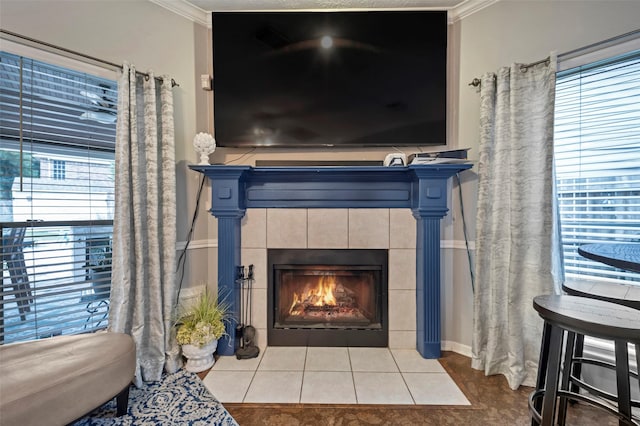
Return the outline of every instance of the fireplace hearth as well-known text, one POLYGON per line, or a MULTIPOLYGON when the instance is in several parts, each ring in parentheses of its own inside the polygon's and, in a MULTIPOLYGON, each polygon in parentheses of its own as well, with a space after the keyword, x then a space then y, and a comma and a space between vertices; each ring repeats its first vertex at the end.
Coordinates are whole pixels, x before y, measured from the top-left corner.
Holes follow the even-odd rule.
POLYGON ((269 346, 353 346, 386 347, 388 342, 387 314, 388 310, 387 284, 388 250, 352 249, 269 249, 268 254, 268 319, 267 330, 269 346))

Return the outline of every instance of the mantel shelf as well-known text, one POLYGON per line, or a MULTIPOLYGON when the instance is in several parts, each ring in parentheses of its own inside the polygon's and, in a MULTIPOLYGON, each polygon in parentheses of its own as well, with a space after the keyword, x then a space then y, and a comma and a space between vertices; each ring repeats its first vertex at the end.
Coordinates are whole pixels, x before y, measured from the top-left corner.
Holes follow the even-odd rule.
POLYGON ((446 213, 446 182, 448 178, 459 172, 473 167, 469 164, 457 164, 418 165, 405 167, 363 166, 291 167, 262 167, 215 165, 193 165, 189 167, 204 174, 212 180, 212 212, 215 217, 242 214, 246 208, 411 208, 414 214, 443 217, 446 213))

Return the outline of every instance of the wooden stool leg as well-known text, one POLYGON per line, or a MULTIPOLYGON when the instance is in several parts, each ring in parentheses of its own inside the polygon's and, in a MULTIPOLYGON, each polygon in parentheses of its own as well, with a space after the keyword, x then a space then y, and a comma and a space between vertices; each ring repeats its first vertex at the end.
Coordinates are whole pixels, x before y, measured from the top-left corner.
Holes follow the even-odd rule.
POLYGON ((639 388, 640 390, 640 344, 636 344, 635 346, 636 360, 636 371, 638 375, 638 377, 637 375, 639 388))
MULTIPOLYGON (((545 388, 545 379, 547 371, 549 352, 549 342, 551 335, 550 331, 551 325, 545 321, 543 328, 542 337, 536 383, 536 390, 545 388)), ((539 413, 541 413, 542 405, 542 399, 538 398, 534 403, 535 410, 539 413)), ((531 426, 537 426, 539 423, 532 419, 531 426)))
MULTIPOLYGON (((615 340, 616 373, 618 408, 618 412, 627 419, 631 419, 631 404, 629 370, 628 347, 626 341, 615 340)), ((627 425, 628 422, 621 419, 619 421, 619 425, 627 425)))
MULTIPOLYGON (((567 332, 566 337, 564 360, 562 368, 562 376, 560 390, 569 390, 570 377, 572 372, 574 352, 574 346, 576 342, 577 335, 573 332, 567 332)), ((566 421, 566 417, 568 398, 561 398, 559 402, 558 415, 558 425, 564 426, 566 421)))
POLYGON ((558 384, 562 354, 561 347, 563 340, 564 329, 552 326, 550 330, 550 337, 549 341, 550 347, 549 357, 545 385, 546 383, 542 407, 542 426, 553 426, 555 421, 558 384))
MULTIPOLYGON (((583 356, 584 344, 584 335, 580 334, 576 334, 576 339, 574 353, 574 357, 578 358, 583 356)), ((581 371, 582 363, 578 362, 573 364, 572 369, 572 375, 580 380, 581 377, 581 371)), ((579 393, 579 386, 575 383, 571 385, 571 392, 579 393)))

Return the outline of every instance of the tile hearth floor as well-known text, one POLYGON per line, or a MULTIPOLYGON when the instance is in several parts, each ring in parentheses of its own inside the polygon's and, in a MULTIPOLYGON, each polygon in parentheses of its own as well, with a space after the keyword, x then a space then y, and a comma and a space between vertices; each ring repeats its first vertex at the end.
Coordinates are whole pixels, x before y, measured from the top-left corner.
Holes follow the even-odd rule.
POLYGON ((233 356, 220 357, 202 382, 221 403, 285 403, 328 404, 384 404, 407 405, 471 405, 467 399, 437 360, 423 359, 416 350, 376 348, 314 347, 271 347, 262 350, 257 358, 246 360, 238 360, 233 356))

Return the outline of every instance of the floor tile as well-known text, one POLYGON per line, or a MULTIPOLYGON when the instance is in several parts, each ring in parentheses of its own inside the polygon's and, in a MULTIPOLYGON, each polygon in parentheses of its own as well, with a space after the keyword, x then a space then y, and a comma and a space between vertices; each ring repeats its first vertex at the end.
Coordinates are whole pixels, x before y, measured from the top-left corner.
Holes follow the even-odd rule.
POLYGON ((239 403, 243 401, 246 393, 253 378, 255 373, 254 371, 221 371, 211 370, 203 380, 203 384, 214 396, 218 400, 223 403, 239 403))
POLYGON ((225 370, 226 371, 255 371, 257 368, 262 358, 264 352, 264 348, 261 348, 260 352, 256 358, 246 359, 242 359, 238 360, 235 356, 220 356, 216 361, 212 369, 219 371, 225 370))
POLYGON ((444 373, 402 373, 403 377, 416 404, 423 405, 470 405, 469 401, 448 374, 444 373))
POLYGON ((394 359, 399 368, 400 372, 413 372, 436 373, 445 373, 445 371, 437 359, 425 359, 414 349, 392 349, 391 352, 394 359))
POLYGON ((304 369, 307 347, 279 347, 269 346, 266 350, 258 367, 258 371, 303 371, 304 369))
POLYGON ((349 348, 349 354, 351 362, 352 371, 365 372, 399 372, 398 368, 388 348, 349 348))
POLYGON ((358 404, 414 404, 412 397, 400 373, 353 372, 353 374, 358 404))
POLYGON ((303 375, 303 371, 257 371, 247 392, 244 402, 249 403, 298 403, 300 399, 300 395, 303 375))
POLYGON ((348 349, 345 347, 308 347, 305 366, 305 371, 351 371, 348 349))
POLYGON ((302 389, 300 403, 356 404, 356 398, 352 372, 305 371, 303 379, 302 389))

